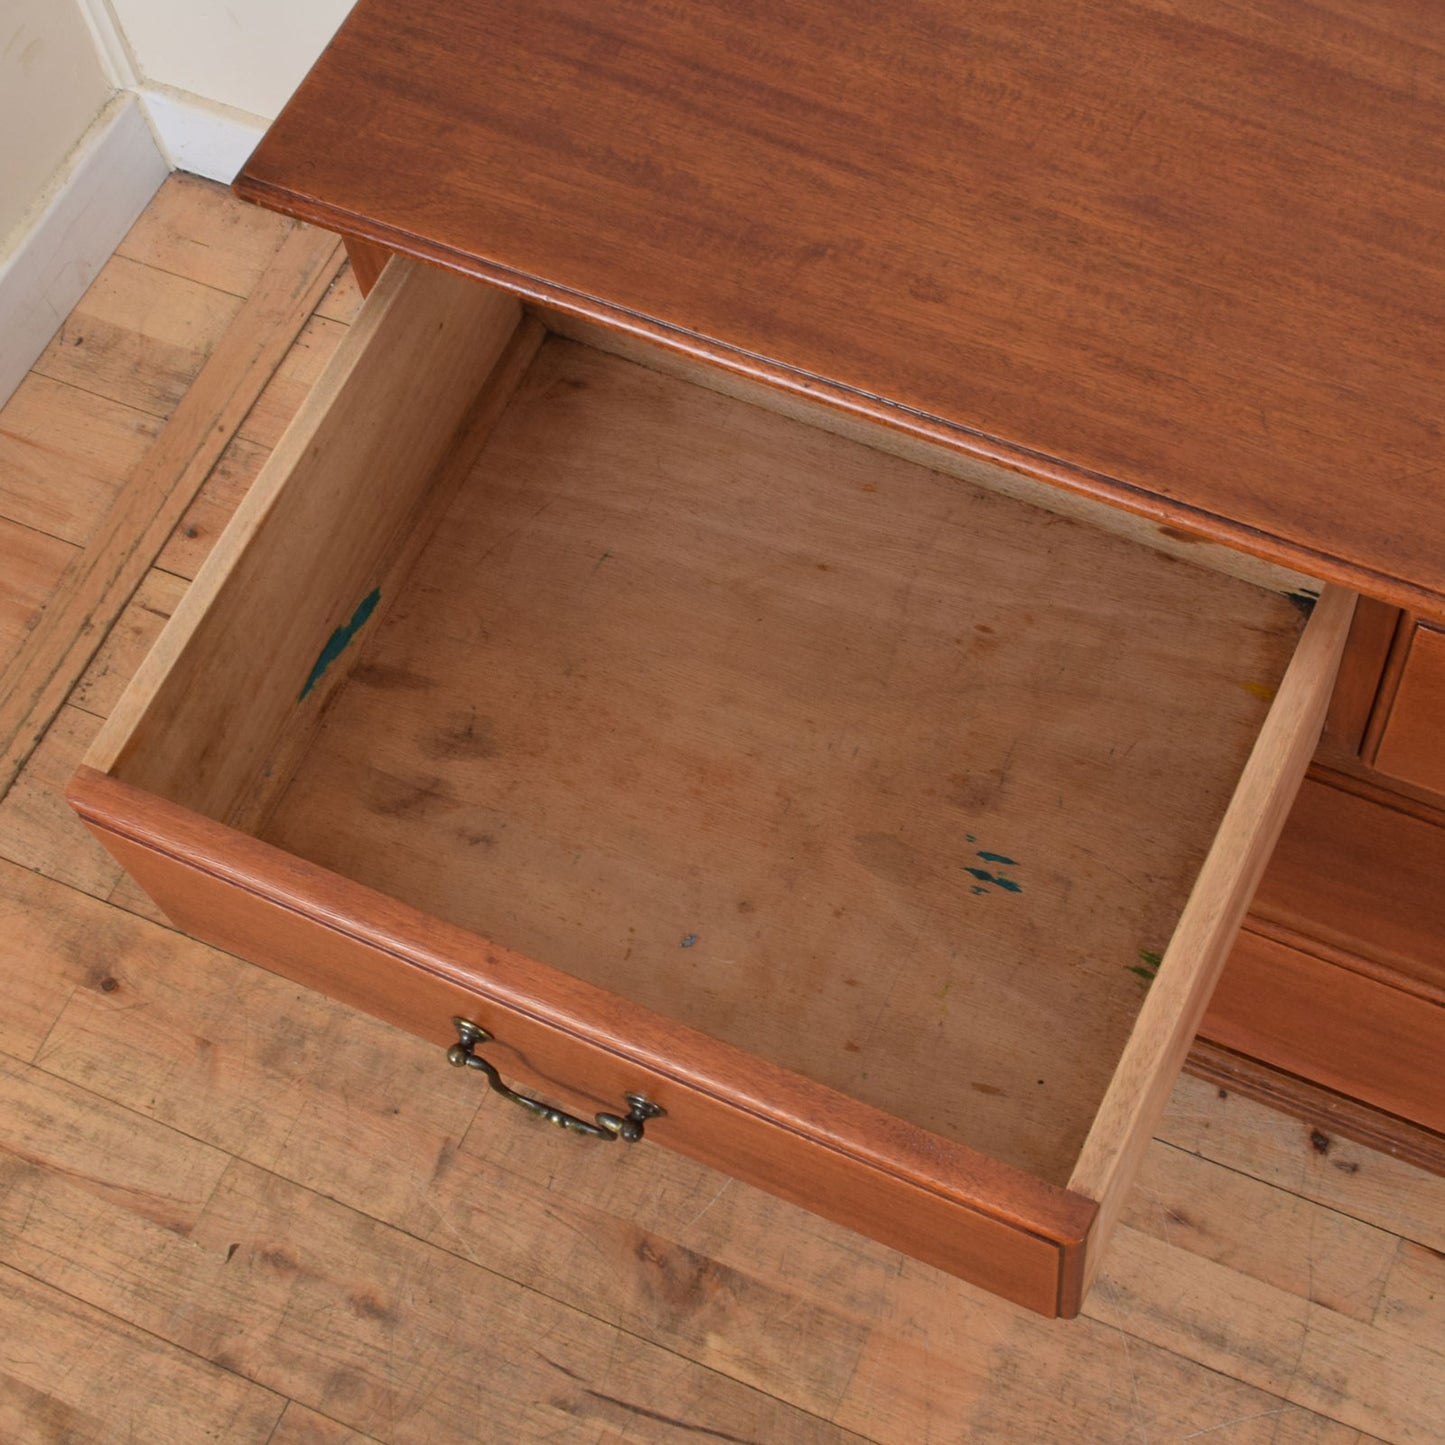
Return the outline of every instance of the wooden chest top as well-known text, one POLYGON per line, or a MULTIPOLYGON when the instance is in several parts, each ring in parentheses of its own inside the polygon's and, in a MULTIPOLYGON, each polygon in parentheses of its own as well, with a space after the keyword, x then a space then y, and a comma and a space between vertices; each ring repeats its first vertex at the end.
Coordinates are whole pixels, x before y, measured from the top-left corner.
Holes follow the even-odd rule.
POLYGON ((632 0, 362 0, 237 181, 241 194, 287 212, 478 276, 915 430, 1159 520, 1438 616, 1445 615, 1445 494, 1439 471, 1445 340, 1445 66, 1433 0, 1173 4, 1168 0, 977 0, 632 0))

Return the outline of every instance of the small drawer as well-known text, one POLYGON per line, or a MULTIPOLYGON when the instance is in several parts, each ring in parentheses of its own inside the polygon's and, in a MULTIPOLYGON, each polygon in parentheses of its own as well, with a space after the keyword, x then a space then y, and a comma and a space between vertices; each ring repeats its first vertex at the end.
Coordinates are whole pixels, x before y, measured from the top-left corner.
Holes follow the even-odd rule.
POLYGON ((1445 797, 1445 631, 1417 622, 1409 632, 1404 660, 1392 698, 1380 704, 1386 709, 1371 762, 1376 770, 1405 783, 1445 797))
MULTIPOLYGON (((507 1083, 588 1121, 639 1094, 661 1109, 636 1147, 673 1147, 1049 1315, 1075 1313, 1318 735, 1354 598, 1328 589, 1307 621, 1296 601, 989 489, 1018 480, 940 450, 924 465, 889 433, 863 441, 832 411, 784 414, 552 333, 511 296, 435 270, 394 261, 88 758, 70 793, 75 807, 181 928, 434 1040, 440 1065, 459 1016, 494 1036, 480 1052, 507 1083)), ((437 1087, 482 1086, 472 1070, 437 1087)))

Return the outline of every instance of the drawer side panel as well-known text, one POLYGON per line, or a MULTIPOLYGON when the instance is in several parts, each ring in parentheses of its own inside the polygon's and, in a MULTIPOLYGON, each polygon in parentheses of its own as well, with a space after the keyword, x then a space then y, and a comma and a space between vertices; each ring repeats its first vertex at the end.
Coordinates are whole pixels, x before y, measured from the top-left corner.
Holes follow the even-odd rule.
POLYGON ((512 297, 424 267, 398 266, 370 298, 275 450, 94 745, 92 764, 212 816, 231 820, 247 810, 256 776, 265 774, 285 733, 304 729, 346 669, 336 661, 356 655, 352 640, 391 595, 395 561, 447 458, 493 373, 502 370, 522 317, 512 297))
POLYGON ((1320 735, 1356 599, 1352 593, 1328 587, 1316 607, 1160 967, 1069 1186, 1101 1206, 1086 1273, 1086 1288, 1097 1270, 1103 1247, 1158 1123, 1255 890, 1277 840, 1320 735))

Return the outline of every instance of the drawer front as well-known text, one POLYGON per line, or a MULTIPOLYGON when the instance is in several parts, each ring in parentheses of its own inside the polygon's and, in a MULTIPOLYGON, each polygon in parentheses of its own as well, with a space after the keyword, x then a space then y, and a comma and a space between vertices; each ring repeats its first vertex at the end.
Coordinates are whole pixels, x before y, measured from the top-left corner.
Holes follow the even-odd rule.
POLYGON ((1378 771, 1411 785, 1445 797, 1445 631, 1423 624, 1415 624, 1399 681, 1378 739, 1372 764, 1378 771))
POLYGON ((1045 1315, 1076 1315, 1081 1300, 1084 1244, 1097 1210, 1093 1203, 748 1057, 536 963, 519 958, 273 849, 85 768, 71 787, 70 801, 117 860, 182 930, 436 1043, 440 1087, 481 1087, 481 1081, 444 1078, 442 1049, 457 1041, 451 1018, 467 1017, 496 1036, 482 1051, 507 1081, 582 1116, 625 1112, 624 1093, 641 1093, 666 1111, 646 1126, 646 1137, 1045 1315))
POLYGON ((1445 1055, 1445 1005, 1246 929, 1241 936, 1213 997, 1200 1032, 1205 1039, 1433 1130, 1445 1134, 1445 1083, 1438 1064, 1445 1055))
MULTIPOLYGON (((1323 1087, 1401 1121, 1445 1134, 1445 1089, 1437 1062, 1445 1053, 1445 828, 1440 815, 1337 772, 1306 779, 1252 903, 1250 921, 1241 932, 1200 1029, 1201 1038, 1259 1062, 1286 1077, 1272 1087, 1299 1101, 1290 1080, 1323 1087)), ((1400 1133, 1391 1147, 1399 1149, 1410 1135, 1400 1133)), ((1395 1126, 1382 1119, 1377 1126, 1388 1133, 1395 1126)))

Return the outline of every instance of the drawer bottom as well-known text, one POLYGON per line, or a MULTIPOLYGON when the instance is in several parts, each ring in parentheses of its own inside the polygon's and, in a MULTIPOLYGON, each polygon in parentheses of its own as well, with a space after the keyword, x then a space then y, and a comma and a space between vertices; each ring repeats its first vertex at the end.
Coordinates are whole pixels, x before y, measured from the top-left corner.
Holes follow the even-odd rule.
POLYGON ((391 266, 95 744, 71 799, 140 883, 187 930, 447 1046, 458 1016, 495 1036, 485 1055, 505 1079, 576 1115, 617 1114, 629 1092, 661 1106, 646 1135, 1046 1313, 1072 1313, 1142 1156, 1319 730, 1354 599, 1328 588, 1306 622, 1290 596, 1191 565, 957 474, 578 343, 550 336, 513 298, 424 267, 391 266))

